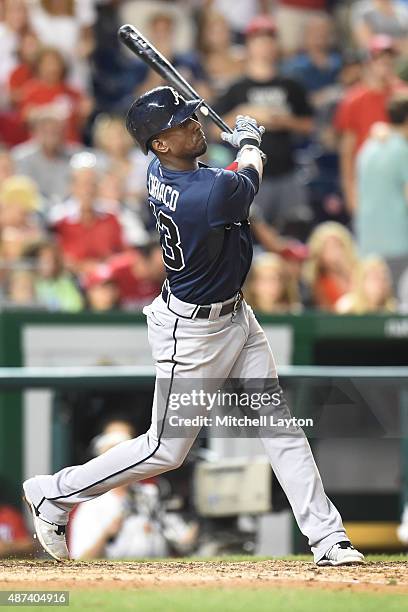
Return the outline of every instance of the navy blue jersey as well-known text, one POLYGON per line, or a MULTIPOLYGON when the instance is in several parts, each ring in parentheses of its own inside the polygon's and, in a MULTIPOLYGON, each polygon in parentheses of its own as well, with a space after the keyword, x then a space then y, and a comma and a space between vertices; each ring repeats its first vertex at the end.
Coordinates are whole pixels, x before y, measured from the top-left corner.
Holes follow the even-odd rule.
POLYGON ((242 286, 250 267, 252 259, 252 242, 248 220, 249 208, 259 187, 259 174, 254 168, 248 167, 238 172, 206 167, 203 163, 195 171, 175 171, 162 166, 156 157, 148 166, 147 183, 150 205, 156 218, 167 276, 172 293, 182 301, 201 305, 224 301, 234 296, 242 286))

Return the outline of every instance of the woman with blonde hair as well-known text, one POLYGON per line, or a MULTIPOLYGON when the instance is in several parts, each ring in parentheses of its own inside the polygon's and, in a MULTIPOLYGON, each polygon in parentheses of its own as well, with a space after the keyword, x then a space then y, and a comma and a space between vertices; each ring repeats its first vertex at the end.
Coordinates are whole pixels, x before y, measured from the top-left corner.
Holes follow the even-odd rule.
POLYGON ((335 305, 340 298, 351 290, 352 273, 357 260, 354 240, 349 230, 344 226, 336 222, 328 221, 317 226, 312 233, 308 241, 309 253, 309 258, 304 267, 304 278, 310 289, 314 306, 323 310, 335 311, 335 305))
POLYGON ((373 255, 368 257, 361 261, 354 275, 353 290, 349 293, 340 298, 336 304, 336 311, 341 314, 365 314, 375 312, 381 312, 388 313, 396 311, 397 303, 393 294, 390 271, 386 263, 381 257, 373 255))
POLYGON ((264 253, 254 260, 245 292, 246 300, 257 312, 266 314, 285 313, 295 313, 301 311, 301 306, 299 298, 299 288, 297 282, 290 272, 285 260, 278 255, 270 253, 264 253))
POLYGON ((36 183, 24 175, 14 175, 3 180, 0 190, 0 257, 3 263, 18 262, 24 255, 26 249, 43 238, 44 233, 39 221, 38 213, 40 208, 41 201, 36 183))

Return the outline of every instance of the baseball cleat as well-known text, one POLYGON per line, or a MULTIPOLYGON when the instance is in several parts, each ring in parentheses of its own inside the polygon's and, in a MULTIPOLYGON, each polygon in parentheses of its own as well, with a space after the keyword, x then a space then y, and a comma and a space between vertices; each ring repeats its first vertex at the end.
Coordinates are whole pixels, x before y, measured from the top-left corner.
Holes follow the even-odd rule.
POLYGON ((337 543, 328 550, 323 558, 316 562, 318 566, 337 566, 359 564, 365 563, 364 555, 354 548, 349 541, 342 541, 337 543))
POLYGON ((65 525, 58 525, 46 519, 37 511, 34 505, 29 498, 26 491, 24 489, 24 482, 23 487, 23 499, 27 504, 32 515, 35 531, 34 537, 36 537, 45 551, 57 561, 63 561, 70 558, 66 542, 65 532, 66 528, 65 525))

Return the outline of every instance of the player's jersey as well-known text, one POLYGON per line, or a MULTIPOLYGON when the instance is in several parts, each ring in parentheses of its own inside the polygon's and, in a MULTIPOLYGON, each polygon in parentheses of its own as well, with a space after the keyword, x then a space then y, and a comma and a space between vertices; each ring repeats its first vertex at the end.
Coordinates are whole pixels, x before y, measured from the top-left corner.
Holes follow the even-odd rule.
POLYGON ((257 171, 249 167, 237 172, 207 167, 203 164, 195 171, 175 171, 162 166, 155 157, 149 166, 147 174, 147 184, 150 205, 156 218, 163 253, 163 257, 171 292, 182 301, 201 305, 224 301, 234 296, 243 285, 251 264, 253 250, 248 218, 249 208, 259 187, 259 176, 257 171))

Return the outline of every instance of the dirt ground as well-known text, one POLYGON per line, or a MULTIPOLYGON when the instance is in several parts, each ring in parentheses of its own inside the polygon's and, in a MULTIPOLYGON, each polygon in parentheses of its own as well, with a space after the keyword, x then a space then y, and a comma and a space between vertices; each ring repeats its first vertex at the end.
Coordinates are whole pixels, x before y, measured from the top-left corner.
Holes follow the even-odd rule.
POLYGON ((286 586, 295 587, 305 587, 335 590, 348 590, 378 592, 408 593, 408 561, 383 562, 379 561, 369 562, 363 566, 352 566, 340 568, 319 568, 312 562, 296 560, 210 561, 185 561, 119 562, 99 561, 85 562, 71 561, 60 563, 49 561, 6 560, 0 562, 0 589, 6 590, 15 589, 101 589, 107 590, 120 589, 184 587, 234 587, 269 588, 286 586))

